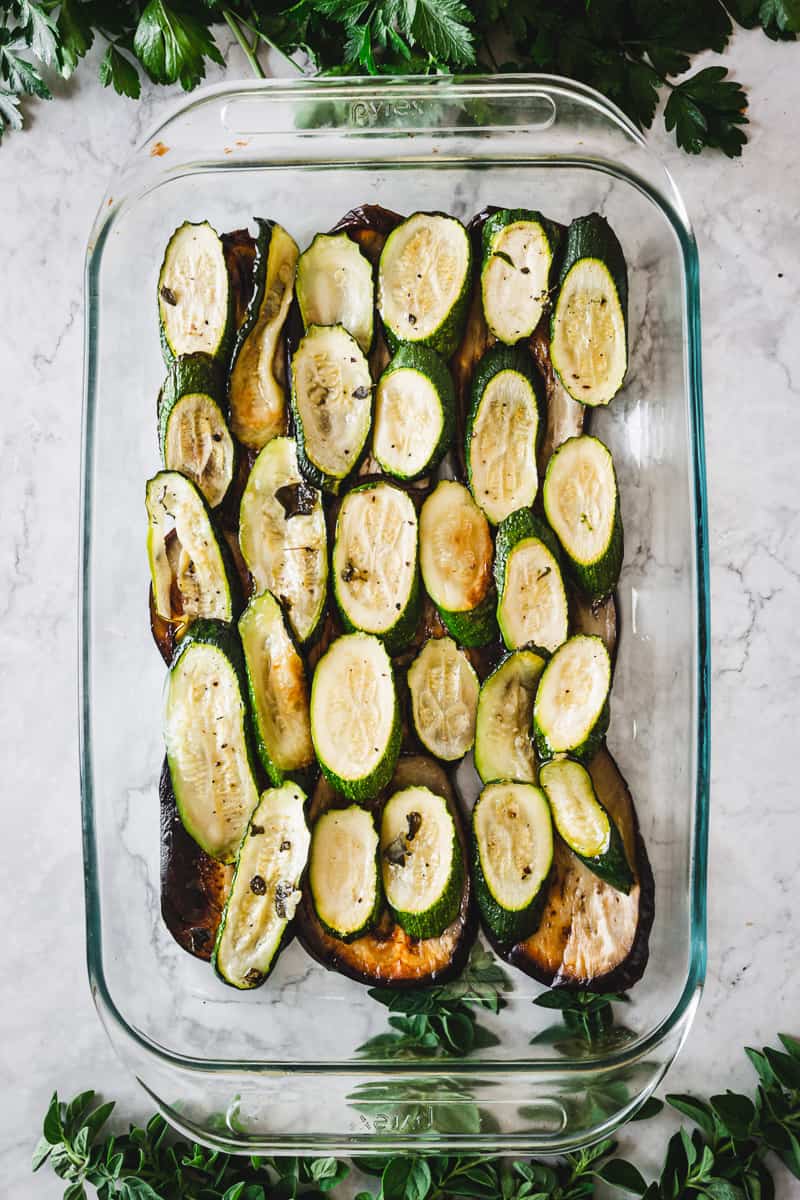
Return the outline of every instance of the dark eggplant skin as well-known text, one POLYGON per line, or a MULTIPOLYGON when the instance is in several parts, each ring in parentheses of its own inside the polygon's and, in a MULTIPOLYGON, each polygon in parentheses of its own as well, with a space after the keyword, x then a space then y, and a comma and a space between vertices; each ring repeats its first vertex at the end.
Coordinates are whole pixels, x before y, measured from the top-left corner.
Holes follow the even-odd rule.
MULTIPOLYGON (((466 963, 477 929, 469 871, 465 873, 459 915, 440 937, 420 940, 409 937, 385 910, 375 928, 368 934, 346 943, 334 938, 323 929, 315 913, 307 884, 301 885, 303 896, 295 917, 297 936, 307 953, 322 965, 367 986, 401 989, 441 983, 458 975, 466 963)), ((458 800, 443 768, 429 756, 402 756, 385 796, 404 787, 416 785, 428 786, 445 797, 454 820, 465 863, 468 859, 468 842, 458 800)), ((346 804, 324 779, 320 779, 311 802, 309 820, 311 826, 322 812, 339 802, 346 804)), ((369 805, 378 816, 384 797, 379 797, 369 805)))
POLYGON ((228 274, 233 292, 235 328, 238 330, 242 323, 253 289, 253 274, 256 252, 256 241, 247 229, 241 229, 220 235, 228 274))
POLYGON ((211 858, 190 837, 181 823, 172 787, 168 765, 165 758, 162 768, 159 784, 161 845, 160 884, 161 911, 164 922, 177 943, 190 954, 205 961, 210 961, 221 916, 231 883, 233 868, 211 858))
POLYGON ((350 209, 329 231, 333 235, 344 231, 357 244, 364 255, 373 266, 377 264, 387 237, 403 220, 403 216, 380 205, 366 204, 350 209))
POLYGON ((594 601, 582 594, 577 588, 568 587, 568 597, 570 624, 570 635, 581 634, 599 636, 606 646, 612 663, 612 670, 614 665, 619 634, 619 617, 614 592, 600 601, 594 601))
POLYGON ((597 993, 619 992, 629 989, 641 978, 649 958, 649 940, 655 913, 655 883, 630 791, 613 757, 603 745, 588 766, 597 794, 618 828, 636 879, 627 897, 597 877, 556 838, 553 868, 539 928, 532 936, 516 945, 505 955, 507 961, 546 986, 578 988, 597 993), (600 961, 601 971, 586 968, 593 952, 602 953, 602 935, 592 942, 597 915, 603 915, 605 926, 613 925, 619 940, 617 953, 600 961), (573 955, 569 963, 563 957, 568 950, 573 955))

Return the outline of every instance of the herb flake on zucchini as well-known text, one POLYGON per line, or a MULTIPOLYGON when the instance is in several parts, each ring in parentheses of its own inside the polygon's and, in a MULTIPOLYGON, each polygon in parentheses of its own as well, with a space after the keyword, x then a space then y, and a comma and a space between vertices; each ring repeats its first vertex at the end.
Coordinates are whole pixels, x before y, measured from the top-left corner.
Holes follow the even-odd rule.
POLYGON ((357 464, 366 443, 372 420, 372 381, 367 361, 356 341, 341 325, 328 327, 310 326, 292 358, 292 407, 296 428, 299 466, 304 476, 315 486, 336 494, 357 464))
POLYGON ((317 234, 310 245, 300 256, 297 271, 297 298, 304 327, 307 331, 312 325, 328 326, 341 325, 354 337, 365 354, 369 352, 373 338, 374 298, 372 266, 362 254, 357 244, 345 232, 334 235, 317 234))
POLYGON ((493 941, 502 947, 508 947, 531 934, 539 923, 543 896, 553 860, 553 839, 551 813, 542 789, 528 783, 503 781, 489 784, 483 790, 473 810, 472 823, 473 864, 477 899, 482 918, 493 941))
POLYGON ((550 275, 554 257, 560 242, 559 228, 536 211, 502 209, 491 214, 484 223, 482 233, 483 264, 481 275, 481 288, 484 313, 489 330, 501 342, 512 345, 531 334, 538 324, 549 297, 550 275))
POLYGON ((389 345, 393 350, 403 343, 426 345, 447 358, 452 354, 461 338, 469 297, 471 273, 471 243, 465 227, 454 218, 436 213, 415 213, 395 228, 387 238, 380 259, 378 273, 378 305, 389 345))
POLYGON ((259 756, 270 781, 277 787, 293 774, 307 770, 314 760, 310 731, 309 698, 304 664, 285 625, 283 611, 272 593, 265 591, 251 600, 238 622, 245 662, 251 711, 259 756))
POLYGON ((264 791, 251 820, 238 855, 229 897, 222 916, 213 955, 213 965, 224 982, 242 990, 261 986, 273 969, 301 896, 299 885, 308 855, 310 836, 304 815, 305 795, 295 783, 264 791))
POLYGON ((425 787, 409 787, 393 794, 384 806, 381 823, 380 843, 384 892, 395 919, 410 936, 420 938, 438 937, 455 918, 460 908, 464 868, 454 821, 445 799, 425 787))
POLYGON ((461 758, 472 748, 475 738, 476 715, 480 686, 475 670, 464 652, 459 649, 450 637, 428 639, 409 668, 407 677, 414 725, 418 737, 427 750, 439 759, 452 762, 461 758))
POLYGON ((285 229, 272 221, 257 218, 258 232, 253 272, 254 286, 242 324, 237 336, 228 383, 228 393, 232 431, 243 445, 260 450, 270 439, 286 432, 287 416, 285 355, 282 333, 294 292, 294 285, 299 249, 285 229))
POLYGON ((579 763, 563 758, 546 763, 541 769, 539 781, 547 796, 556 829, 569 848, 596 875, 621 892, 628 894, 633 883, 633 877, 618 829, 596 797, 590 773, 579 763))
POLYGON ((566 440, 553 454, 548 465, 543 488, 543 503, 548 522, 558 538, 567 560, 567 565, 578 587, 593 600, 600 600, 609 594, 617 584, 623 557, 623 536, 617 480, 611 453, 599 439, 584 435, 566 440))
POLYGON ((499 525, 496 541, 495 576, 498 596, 497 619, 505 645, 512 650, 530 643, 551 652, 566 640, 568 632, 568 603, 557 552, 557 543, 551 531, 526 507, 511 514, 499 525))
POLYGON ((244 560, 254 580, 256 593, 270 590, 285 609, 293 632, 301 643, 307 641, 317 629, 325 607, 328 571, 326 523, 319 492, 305 482, 299 470, 294 439, 279 437, 269 442, 259 454, 250 472, 240 505, 239 541, 244 560))
POLYGON ((586 406, 607 405, 622 387, 628 366, 627 325, 628 282, 626 262, 619 241, 607 221, 599 214, 593 213, 573 221, 568 229, 557 297, 551 320, 550 354, 553 366, 568 394, 586 406))
POLYGON ((337 638, 317 663, 312 684, 310 711, 312 740, 321 769, 336 789, 348 799, 359 801, 373 798, 390 779, 399 755, 401 733, 397 698, 391 662, 382 643, 375 637, 362 633, 354 633, 337 638))
POLYGON ((162 351, 168 367, 178 357, 197 352, 205 353, 225 365, 233 332, 233 299, 221 238, 208 222, 195 223, 187 222, 176 228, 168 243, 158 278, 158 300, 162 351))
POLYGON ((171 366, 159 396, 158 410, 160 446, 165 469, 177 471, 189 477, 197 486, 211 508, 216 508, 224 499, 233 477, 235 462, 235 447, 219 401, 219 367, 208 355, 196 353, 178 358, 171 366))
POLYGON ((182 642, 169 673, 166 690, 164 732, 170 774, 178 812, 188 833, 209 855, 225 863, 233 861, 252 812, 258 801, 245 697, 246 683, 240 646, 234 629, 223 622, 195 620, 182 642))
POLYGON ((416 510, 408 493, 389 483, 377 482, 363 485, 350 491, 342 501, 337 519, 332 564, 335 598, 345 626, 351 631, 358 630, 380 636, 392 653, 401 648, 413 637, 419 618, 418 535, 416 510))
POLYGON ((425 587, 443 622, 453 636, 462 645, 468 647, 485 645, 496 636, 495 593, 492 583, 493 546, 488 521, 465 486, 453 480, 442 480, 424 502, 420 515, 420 567, 425 587))
POLYGON ((517 509, 532 505, 538 490, 537 448, 540 431, 540 410, 543 401, 542 388, 527 350, 492 347, 479 362, 473 378, 471 407, 467 422, 466 445, 466 461, 469 485, 475 499, 491 523, 496 525, 517 509))
POLYGON ((432 471, 439 463, 452 440, 455 417, 455 402, 452 378, 446 365, 436 352, 423 346, 403 346, 398 350, 381 375, 377 388, 373 434, 373 454, 384 472, 398 479, 413 480, 432 471))
POLYGON ((193 482, 176 471, 161 471, 148 481, 146 487, 146 505, 148 516, 147 548, 151 574, 155 612, 164 620, 186 625, 198 617, 231 622, 238 611, 240 588, 223 536, 217 532, 206 502, 193 482))
POLYGON ((596 751, 608 728, 609 714, 608 700, 611 681, 611 661, 604 643, 597 636, 575 635, 558 648, 548 662, 542 675, 534 703, 534 734, 537 752, 542 762, 566 753, 580 761, 588 761, 596 751))
POLYGON ((530 649, 521 649, 506 655, 481 685, 476 716, 474 762, 483 783, 503 780, 536 783, 536 758, 532 735, 532 720, 534 700, 539 680, 546 663, 546 655, 530 649))
POLYGON ((383 900, 379 854, 379 838, 371 813, 360 805, 352 805, 346 808, 331 808, 317 819, 312 832, 308 874, 308 883, 316 915, 326 932, 338 939, 348 942, 367 933, 379 918, 383 900))

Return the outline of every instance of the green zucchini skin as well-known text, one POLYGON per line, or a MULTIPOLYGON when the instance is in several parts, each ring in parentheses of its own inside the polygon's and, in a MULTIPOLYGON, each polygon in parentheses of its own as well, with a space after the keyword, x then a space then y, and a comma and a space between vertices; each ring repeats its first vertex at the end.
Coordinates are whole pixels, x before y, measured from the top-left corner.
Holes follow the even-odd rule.
POLYGON ((497 637, 497 623, 496 616, 497 596, 493 586, 481 602, 472 610, 460 612, 452 612, 437 606, 437 610, 442 622, 459 645, 466 648, 478 648, 486 645, 497 637))
POLYGON ((544 765, 540 774, 540 785, 549 801, 555 827, 570 851, 596 875, 616 889, 628 895, 634 883, 634 876, 627 858, 620 833, 609 812, 598 798, 589 772, 578 764, 570 764, 573 771, 577 769, 589 801, 594 803, 605 817, 608 824, 608 841, 604 850, 596 855, 587 855, 578 849, 568 830, 563 828, 558 818, 558 808, 548 786, 551 770, 561 769, 558 764, 569 760, 560 760, 544 765))
MULTIPOLYGON (((176 238, 190 228, 210 227, 207 222, 185 222, 172 233, 167 245, 159 273, 158 283, 159 329, 161 347, 165 364, 169 367, 178 355, 169 340, 164 319, 162 306, 168 303, 165 294, 165 289, 168 285, 166 270, 171 247, 176 238)), ((228 273, 226 264, 227 292, 227 306, 220 338, 211 355, 220 365, 223 370, 227 367, 235 330, 234 299, 234 292, 228 273)), ((216 235, 220 244, 219 251, 225 260, 221 239, 216 235)))
MULTIPOLYGON (((614 515, 610 539, 603 554, 592 563, 582 563, 574 558, 566 545, 560 542, 567 571, 580 591, 594 601, 603 600, 612 593, 619 579, 624 555, 624 538, 617 478, 612 458, 611 464, 614 480, 614 515)), ((548 464, 542 491, 545 514, 549 520, 548 505, 548 480, 552 480, 558 467, 560 454, 569 454, 574 444, 588 439, 588 434, 568 439, 555 449, 548 464)), ((600 443, 610 456, 608 448, 600 443)), ((600 439, 591 439, 596 442, 600 439)))
MULTIPOLYGON (((467 259, 464 282, 461 292, 440 325, 426 339, 416 339, 410 344, 426 346, 438 352, 446 360, 453 354, 463 335, 470 295, 472 276, 472 242, 462 224, 467 250, 467 259)), ((417 217, 441 217, 460 225, 459 221, 449 214, 438 212, 415 212, 399 224, 388 236, 381 254, 378 270, 378 304, 387 345, 393 354, 405 343, 390 326, 384 316, 381 293, 382 293, 384 261, 388 256, 387 251, 393 238, 402 227, 417 217)))
MULTIPOLYGON (((411 590, 407 602, 389 629, 379 632, 372 630, 363 631, 351 621, 340 591, 339 574, 334 568, 336 546, 339 536, 339 522, 337 518, 337 523, 331 560, 331 571, 335 601, 343 625, 347 633, 366 632, 380 638, 389 653, 394 654, 405 648, 413 638, 419 623, 421 612, 421 596, 419 562, 419 536, 417 531, 414 571, 411 590)), ((348 490, 347 496, 360 493, 367 493, 378 487, 389 486, 380 482, 371 481, 348 490)))
POLYGON ((220 365, 208 354, 197 353, 179 357, 171 365, 159 394, 158 413, 159 446, 165 469, 176 469, 188 474, 202 492, 201 481, 194 473, 184 469, 184 464, 167 462, 167 431, 171 417, 184 396, 203 396, 218 416, 221 437, 226 438, 230 447, 230 470, 224 474, 227 482, 212 507, 217 508, 224 501, 236 472, 238 457, 236 444, 229 432, 227 406, 223 399, 224 393, 220 365))
MULTIPOLYGON (((533 469, 536 474, 536 460, 541 442, 546 416, 544 384, 533 366, 533 361, 527 350, 520 347, 509 347, 498 343, 485 352, 475 369, 472 385, 470 406, 466 425, 465 452, 468 485, 476 502, 482 507, 476 492, 473 476, 471 449, 478 415, 487 387, 495 376, 504 371, 510 371, 521 376, 529 383, 535 397, 538 417, 533 460, 533 469)), ((532 504, 538 491, 538 479, 528 503, 532 504)))
MULTIPOLYGON (((628 358, 628 285, 627 265, 620 242, 605 217, 598 213, 590 213, 571 222, 567 232, 559 276, 559 290, 563 287, 569 273, 581 260, 592 259, 597 260, 605 266, 617 294, 623 319, 625 346, 626 370, 628 358)), ((569 378, 562 375, 552 351, 559 319, 559 302, 558 297, 551 313, 550 332, 551 360, 554 369, 568 394, 583 404, 608 403, 612 396, 604 401, 587 401, 584 395, 580 395, 569 378)), ((624 383, 624 377, 619 386, 624 383)))
POLYGON ((455 393, 452 377, 446 364, 437 352, 423 345, 401 344, 382 374, 377 388, 397 370, 412 370, 426 377, 432 384, 436 392, 442 413, 442 429, 437 443, 425 464, 417 471, 407 474, 391 469, 375 454, 382 470, 392 477, 409 482, 416 480, 435 470, 452 442, 455 430, 455 393))
MULTIPOLYGON (((509 559, 516 546, 521 542, 528 539, 537 539, 542 543, 553 558, 565 598, 565 605, 568 615, 568 608, 561 567, 562 560, 557 539, 547 524, 533 513, 530 508, 522 508, 512 513, 501 522, 497 529, 495 548, 494 577, 497 594, 497 618, 501 633, 508 649, 518 649, 504 631, 501 610, 506 588, 506 576, 509 559)), ((544 647, 545 652, 553 652, 548 647, 544 647)), ((568 632, 568 628, 564 632, 564 638, 568 632)))
MULTIPOLYGON (((582 742, 569 748, 567 752, 569 757, 582 764, 589 763, 601 746, 608 729, 610 717, 609 695, 607 692, 605 700, 592 727, 588 730, 582 742)), ((540 763, 546 763, 565 750, 560 747, 554 748, 551 744, 547 732, 541 726, 537 713, 537 702, 534 707, 533 726, 534 744, 540 763)), ((537 697, 537 701, 549 670, 553 669, 558 650, 549 660, 541 677, 537 697)), ((594 641, 603 647, 604 653, 609 655, 601 638, 592 635, 577 635, 594 641)), ((559 650, 575 639, 571 637, 559 650)))
MULTIPOLYGON (((547 218, 539 210, 519 209, 500 209, 492 212, 484 221, 481 232, 481 288, 483 309, 486 316, 485 275, 495 253, 495 243, 506 227, 520 223, 531 223, 539 226, 545 236, 550 252, 550 266, 547 282, 549 288, 554 281, 554 271, 562 241, 562 231, 560 226, 547 218)), ((519 333, 519 340, 529 337, 538 322, 534 320, 533 324, 519 333)), ((487 324, 492 328, 492 322, 487 315, 487 324)), ((499 336, 496 330, 492 329, 495 336, 499 336)), ((544 300, 545 308, 548 300, 544 300)))

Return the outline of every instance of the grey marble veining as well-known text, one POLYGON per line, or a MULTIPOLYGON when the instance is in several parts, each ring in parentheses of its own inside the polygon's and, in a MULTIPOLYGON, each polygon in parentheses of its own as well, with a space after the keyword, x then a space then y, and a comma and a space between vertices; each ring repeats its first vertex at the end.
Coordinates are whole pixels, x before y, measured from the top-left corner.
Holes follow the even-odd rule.
MULTIPOLYGON (((697 232, 701 259, 706 426, 711 524, 713 705, 708 984, 688 1043, 668 1078, 672 1091, 749 1085, 752 1073, 738 1047, 770 1039, 779 1028, 798 1032, 797 846, 800 829, 792 753, 800 722, 800 651, 796 637, 800 559, 797 448, 800 443, 800 290, 796 267, 800 251, 800 160, 794 124, 800 93, 796 47, 775 45, 756 35, 739 35, 733 59, 754 103, 751 143, 738 163, 709 155, 693 161, 677 153, 660 130, 653 138, 678 180, 697 232)), ((82 353, 83 256, 86 238, 108 177, 167 104, 163 92, 148 91, 138 106, 102 91, 89 69, 60 89, 69 99, 31 110, 30 132, 10 136, 0 150, 0 245, 5 278, 0 294, 0 393, 3 399, 0 552, 0 645, 6 853, 4 888, 8 950, 0 989, 5 1077, 0 1109, 0 1174, 7 1193, 18 1198, 60 1196, 57 1180, 30 1178, 27 1164, 41 1114, 55 1085, 65 1095, 91 1085, 118 1099, 124 1116, 143 1116, 151 1106, 115 1058, 93 1010, 84 967, 82 877, 76 735, 76 573, 82 353)), ((666 1118, 623 1137, 646 1165, 671 1122, 666 1118)), ((146 855, 135 821, 129 827, 129 853, 146 855)))

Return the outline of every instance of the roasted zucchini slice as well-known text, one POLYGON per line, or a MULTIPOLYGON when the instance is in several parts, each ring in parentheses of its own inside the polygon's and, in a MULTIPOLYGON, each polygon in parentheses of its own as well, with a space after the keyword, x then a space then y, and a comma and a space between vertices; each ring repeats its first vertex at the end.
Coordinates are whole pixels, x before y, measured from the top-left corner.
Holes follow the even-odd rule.
POLYGON ((452 440, 455 416, 455 402, 452 378, 446 365, 435 351, 422 346, 405 346, 400 348, 382 373, 377 387, 372 452, 384 473, 403 480, 413 480, 433 471, 440 461, 452 440))
POLYGON ((245 696, 246 682, 240 646, 234 628, 221 622, 198 620, 193 623, 181 644, 168 676, 164 718, 164 734, 169 769, 178 812, 188 833, 209 855, 223 862, 232 862, 258 799, 245 696))
POLYGON ((568 568, 579 588, 593 600, 600 600, 613 591, 618 580, 623 558, 623 536, 617 480, 610 451, 599 439, 584 435, 566 440, 553 454, 548 466, 543 489, 543 503, 548 522, 558 538, 566 557, 568 568))
POLYGON ((498 595, 497 619, 504 642, 510 650, 529 644, 551 652, 566 640, 568 632, 568 604, 557 552, 557 544, 550 530, 527 509, 520 509, 506 518, 499 527, 496 542, 495 577, 498 595))
POLYGON ((192 354, 176 359, 171 366, 159 396, 158 412, 160 447, 165 468, 185 475, 195 483, 211 508, 217 507, 225 497, 233 477, 235 466, 235 447, 219 401, 219 366, 206 354, 192 354))
POLYGON ((444 624, 461 645, 469 647, 485 645, 496 636, 497 626, 495 614, 496 597, 492 582, 493 547, 488 522, 465 486, 452 480, 443 480, 425 500, 420 515, 420 567, 425 587, 444 624))
POLYGON ((310 731, 309 697, 304 664, 285 625, 282 609, 272 593, 266 591, 252 599, 239 620, 239 631, 244 655, 251 711, 259 756, 270 781, 277 786, 290 777, 304 773, 315 761, 310 731))
POLYGON ((334 493, 340 491, 343 482, 356 466, 367 441, 372 417, 372 383, 368 363, 356 341, 341 325, 328 327, 310 326, 292 358, 292 406, 296 428, 299 466, 303 474, 313 485, 334 493))
POLYGON ((571 852, 561 839, 556 839, 552 877, 548 888, 541 921, 535 933, 514 947, 508 957, 509 961, 547 986, 581 987, 596 992, 626 991, 638 981, 647 965, 649 937, 654 917, 654 881, 629 790, 612 757, 603 746, 588 765, 595 794, 619 832, 635 881, 626 895, 599 878, 571 852))
POLYGON ((354 633, 336 639, 317 664, 313 678, 310 709, 312 739, 320 767, 337 790, 348 799, 361 800, 373 798, 390 779, 398 758, 401 733, 397 698, 391 662, 381 642, 375 637, 362 633, 354 633))
POLYGON ((428 639, 409 668, 407 677, 411 701, 413 723, 419 739, 428 751, 441 760, 452 762, 461 758, 472 748, 475 738, 476 715, 480 686, 475 670, 464 652, 459 649, 450 637, 428 639))
POLYGON ((603 216, 593 213, 573 221, 568 229, 556 303, 551 318, 550 356, 554 368, 570 396, 588 406, 607 405, 622 387, 628 366, 627 325, 628 282, 626 262, 619 241, 603 216))
POLYGON ((324 929, 332 936, 343 941, 351 941, 369 932, 380 917, 383 900, 379 854, 379 838, 371 813, 360 805, 352 805, 346 808, 332 808, 320 816, 313 827, 308 875, 311 898, 317 916, 324 929))
POLYGON ((396 791, 384 806, 381 823, 380 846, 384 893, 394 918, 410 936, 423 939, 439 936, 455 919, 460 907, 464 869, 462 855, 454 821, 445 799, 427 788, 418 786, 396 791))
MULTIPOLYGON (((394 919, 385 907, 374 929, 347 943, 333 936, 322 925, 311 901, 310 889, 305 886, 298 914, 298 935, 308 953, 327 968, 374 987, 407 988, 442 982, 455 975, 462 969, 474 937, 471 876, 464 870, 459 908, 454 920, 438 937, 421 939, 410 936, 394 919)), ((395 791, 416 787, 426 788, 445 799, 455 825, 462 856, 466 862, 468 846, 456 798, 445 771, 433 759, 423 756, 405 756, 399 760, 390 787, 395 791)), ((318 782, 311 805, 311 818, 314 822, 320 814, 342 802, 323 775, 318 782)), ((369 808, 379 814, 381 801, 376 800, 369 808)))
POLYGON ((436 213, 415 213, 395 228, 387 238, 380 258, 378 274, 378 306, 389 346, 394 350, 401 343, 421 344, 437 350, 445 359, 452 354, 462 335, 469 295, 471 274, 471 243, 465 227, 454 218, 436 213))
POLYGON ((596 636, 575 635, 556 650, 544 669, 535 699, 533 728, 537 752, 542 762, 565 753, 581 761, 588 761, 594 755, 608 728, 611 675, 611 661, 603 641, 596 636))
POLYGON ((186 222, 175 230, 168 243, 158 279, 158 299, 162 352, 168 366, 180 356, 197 352, 206 353, 225 366, 234 329, 233 298, 221 238, 208 222, 194 223, 186 222))
POLYGON ((332 566, 335 598, 345 626, 350 631, 359 630, 380 636, 390 651, 395 652, 407 644, 413 636, 419 619, 420 607, 418 560, 418 534, 416 510, 408 493, 389 483, 375 482, 353 489, 342 501, 336 524, 332 566))
POLYGON ((306 796, 296 784, 288 783, 264 792, 253 814, 238 854, 230 894, 221 919, 212 960, 217 973, 224 982, 240 989, 250 989, 261 985, 272 971, 301 897, 300 880, 306 865, 310 842, 304 811, 306 796))
POLYGON ((579 763, 564 758, 545 763, 540 772, 539 781, 547 797, 556 828, 564 841, 569 847, 593 873, 621 892, 628 894, 633 883, 633 877, 618 829, 596 796, 589 772, 579 763))
POLYGON ((501 948, 508 948, 534 931, 540 920, 543 899, 553 859, 553 836, 550 809, 541 789, 529 783, 503 781, 490 784, 484 788, 473 810, 472 823, 473 861, 476 895, 481 916, 491 940, 501 948))
POLYGON ((532 735, 532 720, 534 700, 540 677, 546 662, 545 654, 530 649, 521 649, 508 654, 484 681, 479 694, 476 717, 474 758, 476 770, 484 783, 500 780, 536 783, 536 758, 532 735))
POLYGON ((489 330, 501 342, 512 345, 531 334, 538 324, 549 298, 551 267, 560 242, 560 228, 536 211, 502 209, 488 216, 483 226, 482 235, 483 261, 481 279, 483 309, 489 330))
POLYGON ((239 542, 244 560, 254 580, 256 594, 269 589, 285 608, 293 633, 301 643, 307 641, 317 629, 325 607, 328 571, 326 523, 319 492, 306 483, 299 471, 294 440, 282 437, 270 441, 259 454, 249 475, 240 506, 239 542))
POLYGON ((194 483, 176 471, 161 471, 148 481, 146 487, 146 505, 148 517, 147 547, 152 583, 154 608, 158 616, 183 628, 198 617, 229 621, 235 619, 239 606, 240 590, 238 580, 223 537, 216 530, 208 506, 194 483))
POLYGON ((372 266, 362 254, 356 242, 344 232, 335 235, 317 234, 310 245, 300 256, 297 273, 297 298, 305 330, 313 325, 328 326, 341 325, 354 337, 365 354, 369 352, 373 338, 374 294, 372 266))
POLYGON ((471 409, 467 421, 466 458, 469 486, 476 501, 492 524, 498 524, 513 511, 534 504, 538 489, 537 448, 540 431, 540 409, 543 404, 543 388, 533 368, 531 357, 526 350, 495 346, 482 357, 473 377, 471 409))
POLYGON ((285 352, 281 335, 292 300, 299 249, 291 236, 279 224, 257 218, 258 231, 254 269, 254 287, 235 345, 228 385, 232 430, 241 443, 253 449, 261 449, 269 440, 286 432, 287 415, 285 352))

